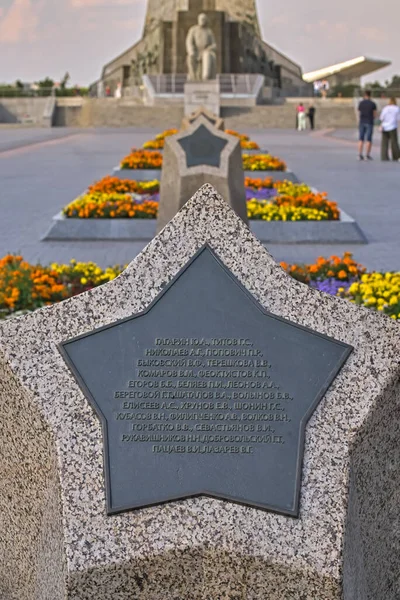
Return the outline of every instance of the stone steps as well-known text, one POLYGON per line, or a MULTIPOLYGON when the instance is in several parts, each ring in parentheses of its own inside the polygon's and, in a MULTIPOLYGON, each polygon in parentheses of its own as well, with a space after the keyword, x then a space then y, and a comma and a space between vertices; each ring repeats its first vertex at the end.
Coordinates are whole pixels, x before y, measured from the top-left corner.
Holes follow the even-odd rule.
MULTIPOLYGON (((56 126, 82 127, 116 127, 145 126, 157 128, 161 130, 172 127, 179 127, 184 115, 183 104, 166 104, 162 106, 152 107, 135 104, 133 100, 123 99, 105 98, 103 99, 85 99, 79 104, 71 105, 64 103, 57 104, 55 122, 56 126)), ((263 128, 276 128, 293 129, 295 125, 295 106, 292 102, 281 105, 264 105, 242 108, 227 107, 222 109, 226 127, 241 130, 263 128)), ((356 115, 353 107, 348 105, 342 106, 318 106, 316 116, 316 127, 321 128, 348 128, 356 126, 356 115)))

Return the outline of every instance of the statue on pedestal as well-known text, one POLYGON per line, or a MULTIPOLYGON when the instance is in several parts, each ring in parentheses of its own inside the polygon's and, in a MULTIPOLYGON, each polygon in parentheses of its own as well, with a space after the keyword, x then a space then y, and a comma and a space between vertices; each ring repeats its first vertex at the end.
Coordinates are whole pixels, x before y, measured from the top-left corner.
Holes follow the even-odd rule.
POLYGON ((212 80, 216 78, 217 63, 216 60, 216 50, 217 50, 215 37, 212 31, 208 26, 208 17, 202 12, 198 17, 198 24, 191 27, 188 33, 186 40, 188 75, 188 81, 212 80))

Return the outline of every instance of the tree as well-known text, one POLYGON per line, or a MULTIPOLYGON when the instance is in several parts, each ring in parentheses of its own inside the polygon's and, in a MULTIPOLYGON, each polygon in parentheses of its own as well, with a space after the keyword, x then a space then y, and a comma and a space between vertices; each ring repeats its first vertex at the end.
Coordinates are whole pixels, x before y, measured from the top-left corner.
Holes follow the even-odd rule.
POLYGON ((392 78, 391 82, 387 82, 387 89, 393 89, 400 90, 400 75, 394 75, 392 78))
POLYGON ((60 85, 62 89, 66 89, 65 88, 67 84, 70 79, 70 75, 67 71, 61 81, 60 85))
POLYGON ((54 81, 51 78, 47 77, 41 81, 37 82, 40 89, 52 89, 54 85, 54 81))

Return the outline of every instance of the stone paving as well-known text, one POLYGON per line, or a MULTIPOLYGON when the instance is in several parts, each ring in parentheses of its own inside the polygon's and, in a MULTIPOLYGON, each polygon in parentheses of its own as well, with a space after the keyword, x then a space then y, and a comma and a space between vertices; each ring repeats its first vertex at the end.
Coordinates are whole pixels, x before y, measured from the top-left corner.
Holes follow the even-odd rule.
MULTIPOLYGON (((117 242, 40 242, 41 238, 49 227, 52 217, 66 204, 82 192, 93 181, 111 173, 112 169, 132 146, 138 146, 158 132, 149 129, 91 130, 0 128, 0 257, 9 252, 20 252, 28 261, 53 262, 67 262, 71 259, 96 261, 102 266, 128 263, 143 247, 143 243, 117 242)), ((301 180, 329 193, 330 198, 337 201, 342 208, 356 219, 370 242, 368 245, 337 245, 309 244, 295 245, 273 244, 268 247, 276 259, 292 262, 313 261, 318 256, 353 251, 355 258, 371 269, 400 269, 400 163, 380 163, 378 134, 373 154, 375 162, 358 162, 355 133, 350 131, 318 133, 260 129, 247 132, 263 147, 284 159, 301 180)))

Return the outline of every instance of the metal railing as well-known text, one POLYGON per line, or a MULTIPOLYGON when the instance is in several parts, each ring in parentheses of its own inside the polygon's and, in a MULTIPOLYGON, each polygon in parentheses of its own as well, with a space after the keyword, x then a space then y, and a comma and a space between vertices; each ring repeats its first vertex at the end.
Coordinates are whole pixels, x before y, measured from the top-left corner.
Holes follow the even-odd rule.
MULTIPOLYGON (((264 81, 264 76, 257 74, 220 74, 216 76, 220 86, 221 95, 238 96, 250 96, 257 95, 263 87, 264 81)), ((187 82, 187 74, 164 74, 162 75, 144 75, 143 80, 144 86, 148 89, 152 88, 152 93, 158 96, 165 94, 169 96, 183 96, 185 83, 187 82)))

